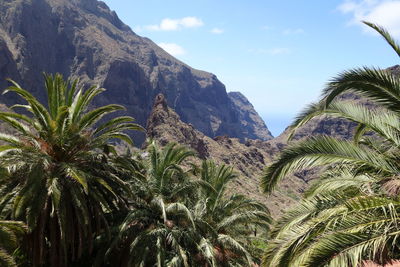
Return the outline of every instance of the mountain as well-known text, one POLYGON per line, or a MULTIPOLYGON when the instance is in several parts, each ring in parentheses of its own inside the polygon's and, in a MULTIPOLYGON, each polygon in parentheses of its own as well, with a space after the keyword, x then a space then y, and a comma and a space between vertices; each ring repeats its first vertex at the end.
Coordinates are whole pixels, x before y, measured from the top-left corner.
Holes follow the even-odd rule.
POLYGON ((231 100, 239 112, 239 121, 242 126, 242 130, 245 134, 247 138, 252 139, 269 140, 273 138, 272 134, 268 129, 265 123, 256 111, 253 106, 243 94, 239 92, 229 92, 228 95, 231 100))
MULTIPOLYGON (((284 181, 272 197, 267 197, 259 192, 259 178, 264 167, 274 160, 287 143, 288 130, 278 137, 273 139, 266 126, 249 101, 239 92, 227 93, 225 87, 214 74, 194 69, 171 56, 150 40, 137 35, 127 26, 102 2, 95 0, 1 0, 0 5, 0 90, 8 85, 4 78, 12 78, 44 101, 42 72, 54 73, 59 72, 68 77, 79 77, 85 85, 99 84, 108 90, 96 100, 98 105, 117 103, 126 106, 128 114, 134 116, 141 125, 147 125, 147 136, 155 139, 162 144, 173 141, 186 145, 198 152, 201 158, 211 158, 220 163, 230 164, 236 169, 240 176, 231 192, 240 192, 266 203, 275 215, 297 200, 312 178, 318 175, 318 170, 309 170, 297 173, 284 181), (153 106, 154 98, 158 99, 153 106)), ((294 139, 298 140, 311 135, 325 134, 341 138, 350 138, 355 124, 342 119, 319 117, 297 131, 294 139)), ((0 95, 0 102, 8 105, 17 103, 18 99, 14 94, 0 95)), ((388 70, 400 74, 400 66, 394 66, 388 70)), ((362 101, 358 96, 345 96, 354 101, 362 101)), ((136 136, 139 143, 146 137, 142 135, 136 136)), ((6 108, 2 103, 0 109, 6 108)))
MULTIPOLYGON (((117 15, 102 2, 95 0, 2 0, 0 4, 0 89, 7 86, 6 78, 14 79, 40 99, 44 100, 42 72, 54 73, 59 71, 66 77, 79 77, 85 85, 99 84, 108 90, 96 99, 98 105, 117 103, 126 106, 128 114, 134 116, 141 125, 145 126, 147 121, 147 136, 157 139, 161 143, 172 141, 187 145, 197 151, 202 158, 211 158, 219 162, 233 165, 240 176, 231 192, 241 192, 268 204, 274 214, 278 214, 295 199, 306 186, 307 180, 303 177, 294 177, 283 184, 280 191, 275 192, 273 198, 268 198, 259 192, 259 177, 263 169, 273 158, 285 144, 274 143, 270 132, 249 101, 241 93, 235 92, 227 93, 225 87, 214 74, 194 69, 174 58, 150 40, 137 35, 127 26, 121 22, 117 15), (165 96, 161 106, 169 107, 161 109, 156 105, 152 113, 153 99, 161 93, 165 96)), ((10 105, 19 102, 15 94, 0 95, 0 102, 10 105)), ((145 136, 136 136, 136 140, 143 141, 145 136)))
MULTIPOLYGON (((266 126, 254 110, 249 110, 250 106, 246 98, 228 95, 224 86, 213 74, 191 68, 170 55, 150 40, 136 34, 118 18, 115 12, 111 11, 104 2, 94 0, 1 0, 0 5, 0 88, 6 88, 5 78, 12 78, 43 100, 44 98, 42 72, 61 73, 66 77, 79 77, 84 84, 99 84, 108 90, 96 100, 96 104, 117 103, 126 106, 128 114, 134 116, 140 124, 144 125, 151 109, 153 99, 159 92, 167 96, 169 106, 173 107, 184 122, 190 123, 197 129, 208 136, 226 135, 239 138, 243 141, 247 138, 266 140, 272 138, 266 126)), ((18 101, 14 95, 1 96, 0 101, 7 104, 13 104, 18 101)), ((144 136, 137 137, 143 142, 144 136)))
POLYGON ((147 122, 147 137, 156 141, 163 146, 170 142, 175 142, 181 145, 185 145, 196 152, 203 159, 211 159, 219 163, 228 164, 235 168, 236 172, 239 176, 232 185, 232 192, 236 193, 238 192, 264 203, 268 206, 274 216, 278 216, 289 206, 293 204, 298 200, 300 195, 308 185, 308 177, 312 177, 313 171, 305 172, 296 174, 285 180, 280 184, 279 189, 269 197, 261 192, 259 184, 261 174, 265 166, 270 163, 282 148, 281 144, 274 143, 272 139, 268 141, 247 139, 244 143, 237 138, 231 138, 227 136, 218 136, 214 138, 210 138, 194 128, 193 125, 183 122, 177 113, 167 105, 167 100, 164 95, 158 94, 155 99, 152 111, 147 122))

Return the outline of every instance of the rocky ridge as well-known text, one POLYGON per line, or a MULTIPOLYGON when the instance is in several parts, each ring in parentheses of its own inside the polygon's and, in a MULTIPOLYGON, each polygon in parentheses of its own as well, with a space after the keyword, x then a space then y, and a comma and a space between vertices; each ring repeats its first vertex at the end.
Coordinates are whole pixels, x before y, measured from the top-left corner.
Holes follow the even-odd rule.
MULTIPOLYGON (((167 96, 169 105, 179 114, 182 120, 192 125, 207 136, 213 137, 224 134, 244 140, 245 138, 264 139, 272 138, 263 122, 254 112, 248 121, 242 116, 243 112, 229 97, 223 84, 213 74, 192 68, 173 57, 150 40, 136 34, 118 18, 115 12, 110 10, 105 3, 95 0, 2 0, 0 4, 0 88, 6 88, 5 78, 12 78, 44 101, 42 72, 54 73, 58 72, 67 77, 79 77, 84 84, 99 84, 108 90, 96 100, 96 104, 115 103, 125 105, 128 114, 134 116, 140 125, 144 125, 150 113, 153 99, 159 92, 167 96)), ((13 95, 0 96, 0 103, 13 104, 19 101, 13 95)), ((143 141, 143 135, 138 138, 143 141)))
POLYGON ((268 129, 265 123, 256 111, 253 106, 243 94, 239 92, 229 92, 228 95, 238 111, 240 124, 242 125, 242 130, 245 134, 248 139, 252 139, 269 140, 273 138, 272 134, 268 129))
POLYGON ((239 138, 231 138, 227 136, 219 136, 211 138, 203 134, 190 124, 183 122, 175 111, 168 106, 166 98, 161 93, 156 97, 153 108, 147 122, 147 137, 156 141, 161 145, 165 145, 170 142, 175 142, 182 145, 185 145, 198 153, 199 157, 203 159, 212 159, 219 163, 229 164, 234 167, 239 175, 239 177, 232 186, 232 192, 238 192, 263 202, 267 204, 270 209, 275 216, 279 214, 286 208, 294 203, 300 194, 307 186, 307 180, 299 174, 284 181, 276 192, 269 198, 259 190, 259 179, 265 166, 273 160, 282 147, 281 144, 277 144, 270 141, 256 140, 248 139, 244 142, 240 142, 239 138))

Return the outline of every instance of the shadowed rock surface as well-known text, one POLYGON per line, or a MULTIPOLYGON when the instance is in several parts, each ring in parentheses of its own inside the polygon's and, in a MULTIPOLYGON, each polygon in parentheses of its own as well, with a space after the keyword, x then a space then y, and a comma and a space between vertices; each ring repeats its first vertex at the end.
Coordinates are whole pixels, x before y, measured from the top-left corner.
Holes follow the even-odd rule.
POLYGON ((236 108, 239 112, 239 119, 242 126, 242 130, 245 134, 247 138, 252 139, 269 140, 273 138, 272 134, 268 129, 265 123, 256 111, 253 106, 243 94, 239 92, 229 92, 228 95, 231 100, 234 104, 236 108))
MULTIPOLYGON (((167 96, 169 106, 173 107, 185 122, 191 123, 194 127, 206 135, 212 137, 224 134, 242 139, 249 138, 265 139, 268 131, 260 118, 253 118, 249 121, 244 120, 241 112, 228 95, 224 86, 213 74, 191 68, 168 54, 149 39, 138 36, 126 25, 121 22, 116 13, 110 10, 105 3, 95 0, 1 0, 0 5, 0 88, 6 88, 5 78, 12 78, 43 100, 44 98, 42 72, 61 73, 66 77, 79 77, 84 84, 99 84, 108 90, 96 100, 96 104, 118 103, 125 106, 129 115, 134 116, 140 124, 144 125, 150 112, 153 100, 159 92, 167 96)), ((0 101, 9 104, 18 102, 14 95, 1 96, 0 101)), ((139 141, 143 141, 143 134, 139 141)))

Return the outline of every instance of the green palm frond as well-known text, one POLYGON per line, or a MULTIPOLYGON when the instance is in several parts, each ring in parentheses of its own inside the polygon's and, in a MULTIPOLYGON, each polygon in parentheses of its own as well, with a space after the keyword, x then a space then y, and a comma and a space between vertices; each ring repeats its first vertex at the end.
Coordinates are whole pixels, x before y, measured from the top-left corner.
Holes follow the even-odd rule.
POLYGON ((116 118, 110 123, 105 122, 100 130, 96 129, 97 122, 105 115, 124 108, 118 105, 109 105, 91 110, 93 98, 105 90, 95 86, 86 90, 78 87, 78 80, 64 80, 60 74, 44 76, 47 95, 47 106, 43 105, 30 93, 11 80, 12 85, 4 93, 13 92, 19 95, 27 104, 14 106, 21 107, 29 112, 31 116, 12 112, 0 112, 0 119, 18 131, 16 135, 0 134, 0 140, 6 143, 0 147, 0 164, 9 171, 9 178, 0 188, 13 188, 12 194, 8 192, 0 201, 2 208, 2 213, 13 219, 24 221, 30 229, 24 241, 27 245, 29 260, 33 265, 52 265, 56 266, 77 260, 93 250, 93 238, 100 234, 109 235, 109 226, 105 215, 111 212, 126 209, 126 184, 116 176, 117 171, 114 166, 103 164, 108 155, 98 153, 105 147, 111 147, 110 142, 115 138, 132 143, 131 137, 125 132, 133 129, 138 130, 142 127, 132 123, 134 119, 126 116, 121 119, 116 118), (48 260, 45 255, 51 255, 48 260))
POLYGON ((399 167, 394 164, 392 160, 377 152, 365 147, 362 147, 350 141, 340 140, 325 136, 319 136, 310 138, 292 145, 283 151, 278 161, 267 167, 262 178, 262 187, 265 192, 270 193, 279 181, 289 174, 307 168, 330 164, 352 164, 361 168, 374 170, 383 173, 399 173, 399 167))
POLYGON ((217 266, 216 260, 215 258, 214 247, 212 243, 208 239, 204 238, 202 238, 199 243, 198 248, 201 253, 203 256, 212 267, 217 266))
POLYGON ((17 266, 16 262, 13 256, 14 251, 19 247, 20 241, 20 237, 27 231, 26 226, 22 222, 16 221, 10 221, 0 220, 0 266, 17 266))
POLYGON ((348 168, 341 166, 325 173, 314 183, 310 187, 305 193, 305 197, 310 198, 316 196, 325 192, 330 192, 353 189, 354 190, 359 190, 365 192, 371 192, 373 184, 375 184, 378 180, 373 176, 365 174, 357 174, 357 172, 348 168))
MULTIPOLYGON (((360 266, 368 260, 384 264, 400 256, 398 227, 400 207, 398 196, 400 185, 398 181, 399 174, 400 108, 400 79, 389 71, 372 68, 361 68, 344 72, 330 82, 326 88, 320 102, 312 105, 299 115, 292 126, 293 132, 317 116, 331 116, 349 120, 357 124, 353 141, 338 140, 324 136, 310 138, 288 146, 276 161, 266 168, 262 181, 264 191, 270 193, 281 179, 296 171, 315 166, 325 166, 324 171, 307 192, 304 199, 295 207, 281 217, 275 224, 271 233, 271 239, 264 254, 262 266, 360 266), (356 93, 368 101, 366 104, 357 104, 337 97, 348 93, 356 93)), ((382 35, 399 56, 400 49, 398 45, 385 29, 373 24, 365 23, 382 35)))
POLYGON ((46 108, 31 94, 26 90, 20 87, 20 85, 15 82, 11 80, 7 80, 13 84, 13 85, 7 88, 3 93, 4 94, 8 93, 9 92, 14 92, 16 93, 24 99, 28 104, 29 108, 28 110, 32 112, 41 128, 48 131, 51 130, 51 120, 50 115, 46 108))
POLYGON ((228 235, 223 234, 219 234, 218 237, 218 241, 223 247, 232 251, 235 253, 236 253, 245 257, 245 260, 249 267, 250 266, 251 266, 253 262, 251 256, 245 248, 236 240, 228 235))
POLYGON ((399 135, 400 131, 400 124, 397 114, 384 108, 378 108, 368 107, 364 105, 355 103, 351 101, 339 100, 331 102, 327 108, 323 101, 316 105, 313 105, 298 116, 292 127, 290 138, 295 133, 296 129, 306 124, 310 119, 323 114, 327 116, 338 118, 343 118, 356 123, 359 125, 354 137, 357 141, 368 131, 373 131, 382 137, 391 141, 398 146, 400 141, 399 135))
POLYGON ((398 44, 392 37, 388 31, 382 27, 376 24, 365 21, 362 22, 379 33, 393 49, 397 54, 399 57, 400 55, 400 48, 398 44))
POLYGON ((290 131, 288 136, 288 140, 291 140, 296 132, 297 129, 303 126, 313 119, 324 114, 325 110, 326 110, 324 101, 320 101, 316 103, 313 103, 308 106, 298 115, 296 117, 293 122, 289 127, 290 131))
POLYGON ((117 256, 116 260, 123 255, 129 255, 132 264, 158 265, 173 266, 234 266, 247 265, 251 260, 251 256, 246 247, 246 241, 249 234, 248 227, 262 226, 267 227, 272 220, 267 208, 258 202, 239 195, 230 195, 227 189, 229 184, 237 177, 232 168, 225 165, 218 165, 210 161, 204 161, 200 168, 195 167, 188 161, 195 153, 173 143, 161 148, 153 141, 147 148, 147 153, 135 156, 129 155, 117 158, 115 162, 119 167, 123 179, 129 180, 135 201, 131 201, 131 211, 125 218, 119 229, 118 235, 114 240, 107 253, 109 259, 113 253, 117 256))
POLYGON ((180 266, 189 266, 189 251, 196 247, 196 223, 192 211, 186 204, 188 200, 199 184, 198 180, 191 179, 183 165, 195 153, 175 144, 170 144, 161 149, 153 142, 147 148, 148 154, 144 156, 133 157, 129 155, 117 158, 115 162, 119 168, 121 177, 126 177, 123 179, 129 180, 135 201, 131 201, 133 211, 128 214, 120 228, 119 233, 108 251, 108 255, 115 255, 128 254, 133 264, 172 266, 176 264, 180 266))
POLYGON ((213 162, 208 160, 203 162, 198 172, 201 180, 209 184, 209 186, 198 188, 199 198, 193 209, 196 220, 197 228, 207 233, 207 239, 201 239, 201 252, 203 256, 208 262, 208 264, 217 266, 229 263, 229 266, 236 266, 248 265, 252 263, 251 256, 243 242, 249 234, 248 229, 259 225, 265 229, 269 226, 271 219, 268 209, 262 204, 254 200, 249 199, 245 196, 236 194, 230 195, 228 189, 229 184, 238 177, 231 167, 222 164, 218 166, 213 162), (209 249, 212 244, 213 250, 209 249))
POLYGON ((326 96, 325 105, 328 107, 333 100, 339 95, 346 92, 353 92, 358 93, 375 103, 394 112, 400 112, 398 106, 400 102, 400 82, 395 75, 386 70, 383 70, 371 68, 363 68, 359 69, 355 69, 344 72, 330 82, 324 91, 324 95, 326 96))

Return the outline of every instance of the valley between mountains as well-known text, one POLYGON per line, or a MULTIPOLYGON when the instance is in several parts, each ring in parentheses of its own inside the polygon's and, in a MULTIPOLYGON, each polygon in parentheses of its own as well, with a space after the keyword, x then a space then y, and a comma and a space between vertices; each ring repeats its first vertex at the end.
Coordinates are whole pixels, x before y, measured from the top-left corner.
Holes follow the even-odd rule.
MULTIPOLYGON (((361 67, 343 71, 326 84, 318 101, 307 106, 280 135, 274 137, 252 104, 242 92, 231 92, 213 73, 196 69, 177 59, 154 42, 132 30, 104 2, 97 0, 0 0, 0 89, 4 90, 0 97, 0 266, 15 267, 79 267, 83 266, 104 267, 189 267, 193 266, 212 267, 244 266, 255 267, 338 267, 397 266, 400 258, 400 163, 400 65, 384 69, 361 67)), ((176 31, 203 22, 195 16, 179 19, 164 19, 160 25, 148 25, 158 31, 167 20, 176 31)), ((385 28, 363 20, 364 26, 376 31, 399 56, 400 46, 385 28)), ((305 34, 304 29, 283 31, 282 35, 305 34)), ((204 29, 203 34, 222 34, 224 29, 204 29)), ((292 60, 288 49, 276 49, 271 54, 285 52, 286 58, 292 60)), ((350 1, 346 1, 346 11, 359 6, 350 1)), ((400 1, 384 1, 385 4, 400 6, 400 1)))
MULTIPOLYGON (((233 165, 240 176, 232 188, 233 192, 239 192, 261 201, 268 205, 274 215, 278 215, 289 206, 296 202, 315 174, 315 170, 295 174, 281 185, 279 189, 268 198, 259 191, 259 178, 263 169, 286 146, 288 131, 274 138, 261 118, 246 97, 239 92, 227 92, 225 87, 214 74, 194 69, 171 56, 149 39, 136 34, 118 18, 117 14, 109 9, 103 2, 95 0, 8 0, 0 2, 0 87, 4 89, 7 85, 6 78, 11 78, 27 88, 40 99, 44 99, 42 72, 53 73, 60 73, 67 77, 79 78, 83 84, 98 84, 107 89, 95 102, 95 106, 111 103, 123 104, 127 109, 127 114, 133 116, 139 124, 147 128, 147 134, 134 133, 134 139, 139 146, 147 138, 152 138, 165 145, 168 141, 186 145, 197 152, 201 158, 212 158, 218 162, 233 165)), ((342 119, 324 118, 313 121, 298 131, 294 139, 300 139, 306 136, 324 134, 347 139, 351 136, 354 125, 342 119)), ((7 105, 18 104, 18 99, 8 95, 0 97, 0 101, 7 105)), ((393 67, 392 71, 398 71, 399 67, 393 67)))

